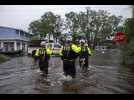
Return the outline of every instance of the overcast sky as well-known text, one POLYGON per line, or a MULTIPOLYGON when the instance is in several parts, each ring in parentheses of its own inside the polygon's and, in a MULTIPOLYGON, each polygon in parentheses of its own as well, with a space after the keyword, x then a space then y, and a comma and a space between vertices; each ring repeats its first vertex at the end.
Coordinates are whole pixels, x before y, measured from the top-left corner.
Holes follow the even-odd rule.
POLYGON ((0 26, 5 26, 17 28, 22 29, 26 31, 28 30, 29 23, 40 18, 45 12, 50 11, 51 11, 56 14, 61 15, 62 18, 64 18, 65 13, 67 13, 71 11, 79 12, 81 11, 85 11, 85 7, 89 7, 93 10, 107 10, 113 14, 117 15, 118 16, 123 16, 123 18, 128 18, 132 16, 131 11, 131 9, 129 5, 0 5, 0 26))

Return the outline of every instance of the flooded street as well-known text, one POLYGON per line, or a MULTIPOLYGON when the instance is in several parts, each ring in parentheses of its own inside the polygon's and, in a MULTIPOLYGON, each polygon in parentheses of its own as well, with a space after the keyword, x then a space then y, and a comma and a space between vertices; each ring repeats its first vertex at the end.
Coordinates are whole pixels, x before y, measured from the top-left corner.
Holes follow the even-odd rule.
POLYGON ((87 94, 106 94, 104 93, 113 94, 117 93, 119 94, 130 93, 134 93, 134 73, 131 68, 126 67, 119 64, 120 63, 120 59, 119 52, 116 50, 109 50, 104 53, 104 54, 100 52, 95 52, 93 56, 89 58, 89 68, 88 73, 84 74, 82 74, 80 69, 79 66, 78 59, 76 60, 76 64, 77 72, 76 79, 73 80, 68 82, 64 82, 62 79, 62 62, 60 58, 58 57, 52 57, 50 61, 49 73, 48 78, 50 79, 50 83, 44 81, 39 70, 38 66, 34 64, 33 59, 30 57, 25 56, 21 57, 17 57, 13 58, 5 63, 0 64, 0 93, 3 94, 3 93, 8 94, 12 93, 19 94, 19 93, 24 94, 30 93, 43 94, 64 94, 68 93, 87 94))

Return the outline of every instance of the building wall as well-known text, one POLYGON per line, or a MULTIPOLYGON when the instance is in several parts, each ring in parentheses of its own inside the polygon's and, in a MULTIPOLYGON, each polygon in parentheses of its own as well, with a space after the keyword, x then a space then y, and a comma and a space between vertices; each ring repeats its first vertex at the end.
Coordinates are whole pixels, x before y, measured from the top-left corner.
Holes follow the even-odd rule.
POLYGON ((4 41, 0 41, 0 52, 11 52, 22 51, 27 52, 28 46, 28 42, 25 41, 13 40, 8 41, 10 40, 7 41, 7 40, 4 41))
POLYGON ((27 41, 31 40, 30 39, 30 34, 27 33, 21 30, 15 29, 10 28, 0 27, 0 40, 11 39, 17 39, 27 41))
POLYGON ((14 29, 15 28, 11 29, 13 28, 0 27, 0 52, 10 52, 19 51, 19 50, 27 52, 28 46, 28 42, 30 39, 30 34, 27 33, 22 30, 14 29))

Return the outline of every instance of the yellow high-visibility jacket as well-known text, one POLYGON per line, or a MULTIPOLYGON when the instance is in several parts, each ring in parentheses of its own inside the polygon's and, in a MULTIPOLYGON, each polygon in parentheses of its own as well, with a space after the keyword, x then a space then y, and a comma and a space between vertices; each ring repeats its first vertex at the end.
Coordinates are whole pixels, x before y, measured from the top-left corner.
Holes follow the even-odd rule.
MULTIPOLYGON (((81 50, 81 48, 74 44, 71 44, 71 48, 75 53, 79 53, 81 50)), ((59 55, 62 56, 63 56, 62 51, 63 51, 63 47, 62 47, 59 52, 59 55)))
MULTIPOLYGON (((51 56, 52 52, 51 48, 47 48, 46 51, 44 49, 44 53, 45 51, 47 55, 51 56)), ((35 56, 39 56, 40 55, 40 51, 39 50, 41 49, 37 49, 35 53, 35 56)))
POLYGON ((89 53, 87 54, 92 55, 92 52, 90 48, 88 47, 87 46, 88 52, 89 53))
MULTIPOLYGON (((84 48, 85 46, 88 52, 88 55, 92 55, 92 51, 89 47, 85 45, 84 48)), ((82 51, 82 47, 80 47, 81 49, 82 51)))

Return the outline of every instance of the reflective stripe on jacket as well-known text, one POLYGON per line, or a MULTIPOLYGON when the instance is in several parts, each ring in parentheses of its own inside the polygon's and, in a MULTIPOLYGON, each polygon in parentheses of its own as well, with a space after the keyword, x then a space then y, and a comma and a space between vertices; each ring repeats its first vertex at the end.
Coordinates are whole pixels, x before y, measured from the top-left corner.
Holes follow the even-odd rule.
MULTIPOLYGON (((74 44, 71 44, 71 50, 75 52, 75 53, 79 53, 81 50, 81 48, 74 44)), ((63 47, 62 47, 59 52, 59 55, 62 56, 63 56, 62 51, 63 51, 63 47)))
MULTIPOLYGON (((49 48, 46 49, 46 54, 49 55, 53 54, 52 53, 52 50, 49 48)), ((35 53, 35 56, 39 56, 40 54, 40 49, 37 49, 35 53)), ((45 50, 44 51, 45 53, 45 50)))

